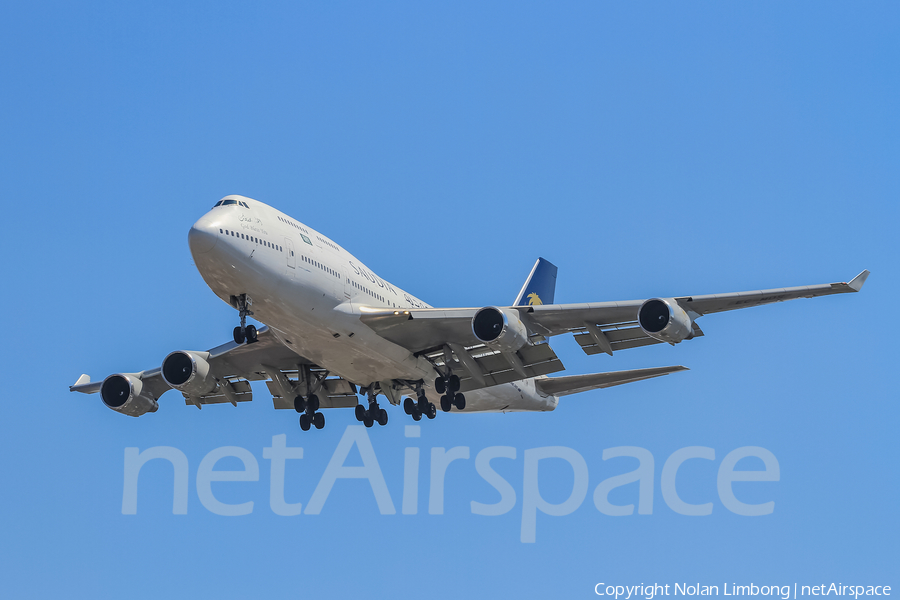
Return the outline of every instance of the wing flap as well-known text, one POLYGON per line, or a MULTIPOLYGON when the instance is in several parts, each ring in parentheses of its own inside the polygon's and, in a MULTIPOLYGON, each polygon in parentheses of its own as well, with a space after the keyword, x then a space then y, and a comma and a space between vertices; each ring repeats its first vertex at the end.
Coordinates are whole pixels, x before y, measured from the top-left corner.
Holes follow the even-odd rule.
MULTIPOLYGON (((629 339, 610 343, 613 352, 628 349, 635 348, 662 343, 662 342, 648 336, 644 335, 634 337, 629 339)), ((593 355, 605 352, 602 348, 598 346, 590 335, 583 334, 579 334, 574 336, 584 352, 588 355, 593 355)))
POLYGON ((475 377, 454 352, 435 352, 427 357, 439 367, 447 367, 458 374, 461 383, 460 391, 465 392, 486 387, 549 374, 565 370, 563 365, 548 343, 523 346, 516 354, 519 364, 514 364, 510 357, 503 353, 491 350, 483 345, 457 350, 467 352, 476 363, 479 372, 475 377), (451 358, 449 364, 446 357, 449 353, 451 358))
MULTIPOLYGON (((613 352, 628 349, 663 343, 663 342, 647 335, 635 322, 607 326, 601 326, 601 330, 608 341, 613 352)), ((576 330, 574 337, 585 353, 589 355, 594 355, 605 351, 598 345, 595 339, 585 330, 580 333, 576 330)), ((689 339, 705 335, 697 324, 693 322, 693 332, 689 339)))
MULTIPOLYGON (((322 386, 316 393, 320 403, 320 408, 337 408, 354 407, 359 403, 354 386, 344 379, 338 378, 333 378, 322 381, 322 386)), ((273 397, 273 404, 275 409, 294 409, 293 397, 283 397, 281 387, 270 379, 266 384, 273 397)), ((289 380, 291 384, 297 384, 294 380, 289 380)))
POLYGON ((448 341, 467 346, 479 345, 479 341, 474 335, 471 329, 471 321, 478 309, 474 308, 446 309, 416 309, 404 310, 374 309, 365 307, 361 309, 360 320, 382 337, 415 353, 425 352, 431 349, 443 347, 448 341))
MULTIPOLYGON (((213 404, 230 403, 231 399, 221 390, 221 383, 220 388, 214 393, 197 397, 193 397, 185 395, 185 405, 197 405, 198 403, 202 405, 213 404)), ((252 390, 249 381, 245 379, 227 381, 234 393, 234 400, 237 402, 243 402, 252 401, 252 390)))

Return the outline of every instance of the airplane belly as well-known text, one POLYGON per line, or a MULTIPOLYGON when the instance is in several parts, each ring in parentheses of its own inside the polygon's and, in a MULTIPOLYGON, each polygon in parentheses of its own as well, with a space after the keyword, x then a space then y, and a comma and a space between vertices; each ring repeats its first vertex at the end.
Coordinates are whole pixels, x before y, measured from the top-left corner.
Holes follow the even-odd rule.
MULTIPOLYGON (((538 393, 535 387, 533 379, 514 382, 465 392, 466 406, 462 413, 477 412, 542 412, 554 410, 558 403, 558 398, 554 396, 544 396, 538 393)), ((458 412, 455 408, 452 412, 458 412)))
POLYGON ((434 378, 433 367, 423 359, 413 356, 409 351, 382 338, 360 321, 357 315, 335 310, 338 300, 328 291, 301 285, 296 281, 287 281, 276 296, 276 301, 267 303, 256 312, 253 317, 269 326, 275 336, 295 352, 334 374, 360 385, 367 385, 373 382, 396 379, 416 381, 422 379, 427 382, 434 378))

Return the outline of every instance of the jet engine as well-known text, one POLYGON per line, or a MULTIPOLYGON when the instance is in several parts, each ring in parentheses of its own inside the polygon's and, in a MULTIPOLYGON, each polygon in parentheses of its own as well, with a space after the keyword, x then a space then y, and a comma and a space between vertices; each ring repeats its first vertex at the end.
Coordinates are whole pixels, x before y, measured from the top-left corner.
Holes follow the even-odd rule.
POLYGON ((109 376, 103 381, 100 391, 101 398, 105 405, 111 409, 126 415, 137 417, 149 412, 156 412, 158 408, 157 400, 146 394, 142 395, 143 382, 137 376, 130 374, 114 374, 109 376))
POLYGON ((649 336, 655 339, 672 344, 677 343, 689 337, 692 333, 692 320, 680 305, 672 298, 661 299, 656 298, 645 301, 640 308, 638 314, 638 319, 641 329, 649 336))
POLYGON ((216 380, 210 373, 210 368, 207 360, 209 356, 208 352, 175 351, 171 353, 164 359, 161 369, 163 378, 169 386, 190 396, 202 396, 210 393, 216 389, 218 385, 216 380))
POLYGON ((495 307, 486 307, 479 310, 472 319, 472 330, 475 337, 493 349, 505 352, 515 352, 528 343, 528 332, 517 311, 513 309, 502 309, 495 307))

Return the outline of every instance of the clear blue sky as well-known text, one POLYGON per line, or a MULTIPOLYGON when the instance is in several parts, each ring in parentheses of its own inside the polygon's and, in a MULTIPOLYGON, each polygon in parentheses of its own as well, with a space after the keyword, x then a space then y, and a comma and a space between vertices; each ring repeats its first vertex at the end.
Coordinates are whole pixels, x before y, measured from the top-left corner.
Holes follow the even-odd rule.
MULTIPOLYGON (((3 195, 4 387, 0 412, 0 595, 7 597, 436 597, 592 597, 597 583, 898 584, 898 405, 894 316, 899 295, 897 248, 900 147, 898 6, 888 2, 620 3, 105 3, 5 3, 0 10, 0 186, 3 195), (558 303, 734 291, 847 280, 866 267, 873 273, 861 294, 794 302, 702 318, 703 339, 586 358, 570 337, 552 342, 571 374, 683 363, 690 372, 564 399, 550 414, 447 416, 423 423, 421 439, 403 437, 408 418, 395 408, 388 427, 369 430, 370 438, 398 515, 381 515, 366 481, 338 481, 320 515, 278 516, 269 508, 269 464, 262 451, 280 433, 305 456, 287 465, 287 501, 307 503, 353 414, 332 410, 325 431, 300 432, 294 412, 274 411, 264 385, 252 404, 194 409, 173 391, 162 398, 159 412, 135 420, 107 410, 97 398, 67 392, 77 377, 153 368, 173 349, 206 349, 228 340, 237 315, 208 290, 191 263, 186 231, 218 199, 235 192, 267 202, 331 236, 385 278, 438 307, 510 303, 537 255, 559 265, 558 303), (538 515, 536 544, 520 543, 524 452, 544 446, 570 447, 586 459, 591 484, 584 502, 569 516, 538 515), (633 468, 625 459, 602 461, 604 448, 645 447, 655 458, 653 514, 612 517, 599 513, 591 499, 599 482, 633 468), (723 456, 742 445, 766 447, 780 462, 780 482, 734 484, 744 502, 776 502, 772 515, 752 518, 731 514, 717 496, 716 473, 723 456), (203 508, 194 485, 201 459, 222 445, 246 448, 260 464, 259 482, 213 483, 219 500, 255 503, 251 515, 225 518, 203 508), (188 514, 172 515, 172 468, 157 460, 141 472, 138 514, 122 515, 124 449, 174 446, 189 458, 188 514), (709 517, 686 517, 671 511, 660 494, 661 466, 674 451, 691 445, 714 448, 716 461, 689 460, 679 472, 678 492, 686 502, 714 504, 709 517), (512 446, 518 457, 491 463, 519 494, 514 509, 494 518, 471 514, 470 502, 495 503, 499 494, 476 473, 474 456, 489 446, 512 446), (467 446, 472 456, 448 467, 443 515, 427 514, 430 448, 467 446), (418 515, 399 515, 406 447, 422 449, 418 515)), ((542 462, 539 490, 550 503, 564 501, 573 481, 565 462, 542 462)), ((637 502, 634 483, 610 494, 614 504, 637 502)))

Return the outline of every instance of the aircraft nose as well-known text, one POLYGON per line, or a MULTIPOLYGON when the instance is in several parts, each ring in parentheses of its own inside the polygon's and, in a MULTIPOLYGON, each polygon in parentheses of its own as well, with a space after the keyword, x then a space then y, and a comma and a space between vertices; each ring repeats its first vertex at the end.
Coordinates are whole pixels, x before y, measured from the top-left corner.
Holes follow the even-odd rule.
POLYGON ((204 217, 197 221, 191 228, 189 232, 189 244, 192 254, 199 254, 211 251, 214 247, 218 239, 218 227, 214 226, 210 219, 204 217))

